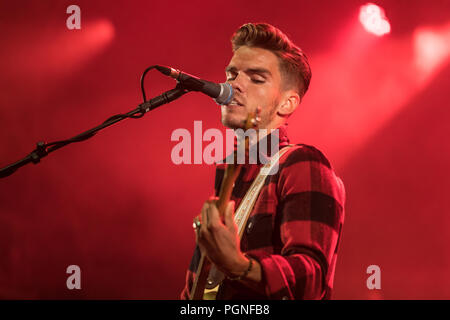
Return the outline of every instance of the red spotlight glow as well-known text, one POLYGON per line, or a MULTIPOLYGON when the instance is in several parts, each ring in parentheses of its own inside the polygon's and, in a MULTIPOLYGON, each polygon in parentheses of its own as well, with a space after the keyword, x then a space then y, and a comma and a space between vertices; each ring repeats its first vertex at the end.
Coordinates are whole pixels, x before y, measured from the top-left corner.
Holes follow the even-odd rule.
POLYGON ((450 55, 450 22, 446 26, 439 28, 423 27, 417 29, 414 33, 415 65, 418 69, 426 74, 432 73, 447 61, 450 55))
POLYGON ((365 30, 370 33, 374 34, 378 36, 382 36, 389 33, 391 29, 390 24, 385 15, 384 9, 372 3, 368 3, 360 7, 359 19, 365 30))
MULTIPOLYGON (((0 51, 0 68, 3 79, 7 79, 11 91, 13 86, 19 90, 25 85, 21 82, 25 79, 27 84, 35 98, 45 96, 53 86, 58 86, 60 80, 81 70, 83 65, 103 52, 114 39, 115 35, 115 28, 111 21, 103 18, 91 21, 84 21, 80 30, 70 30, 64 26, 37 31, 25 28, 16 33, 8 39, 2 42, 2 47, 0 51)), ((0 100, 3 93, 0 91, 0 100)))

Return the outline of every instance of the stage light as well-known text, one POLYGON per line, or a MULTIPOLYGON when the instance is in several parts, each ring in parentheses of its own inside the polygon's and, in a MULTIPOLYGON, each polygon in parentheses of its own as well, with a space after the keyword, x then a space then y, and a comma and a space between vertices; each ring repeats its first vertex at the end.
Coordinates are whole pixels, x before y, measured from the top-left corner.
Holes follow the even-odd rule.
POLYGON ((368 3, 360 7, 359 19, 365 30, 370 33, 374 34, 378 36, 382 36, 389 33, 391 28, 388 20, 385 15, 384 9, 372 3, 368 3))
MULTIPOLYGON (((8 80, 9 90, 16 90, 20 92, 24 86, 29 88, 29 95, 37 98, 46 96, 54 88, 60 85, 63 79, 72 77, 75 73, 80 71, 85 64, 103 52, 112 42, 115 36, 115 28, 111 21, 103 18, 91 21, 83 21, 80 30, 68 30, 64 24, 59 27, 34 30, 28 29, 22 32, 18 32, 4 41, 0 53, 0 68, 3 78, 8 80)), ((0 91, 0 98, 3 93, 0 91)))
POLYGON ((416 30, 413 35, 415 54, 415 63, 418 70, 427 74, 432 73, 445 63, 450 56, 450 22, 447 25, 440 28, 423 27, 416 30))

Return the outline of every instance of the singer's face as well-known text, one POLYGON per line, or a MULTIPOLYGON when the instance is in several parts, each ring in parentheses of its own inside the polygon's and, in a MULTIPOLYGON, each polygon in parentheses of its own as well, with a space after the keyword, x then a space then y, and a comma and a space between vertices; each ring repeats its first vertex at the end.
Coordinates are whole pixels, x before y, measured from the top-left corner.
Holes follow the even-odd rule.
POLYGON ((266 49, 242 46, 235 52, 226 70, 227 82, 231 84, 235 92, 234 99, 229 105, 221 107, 222 118, 222 122, 226 127, 233 128, 243 128, 249 112, 258 112, 261 119, 258 128, 271 128, 275 127, 276 107, 280 103, 281 95, 281 78, 278 59, 276 55, 270 51, 266 49))

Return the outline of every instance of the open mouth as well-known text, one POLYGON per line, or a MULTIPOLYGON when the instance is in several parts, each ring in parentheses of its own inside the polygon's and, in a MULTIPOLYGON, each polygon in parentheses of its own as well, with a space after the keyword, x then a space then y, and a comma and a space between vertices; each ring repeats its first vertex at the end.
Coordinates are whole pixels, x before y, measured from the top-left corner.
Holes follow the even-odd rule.
POLYGON ((242 106, 244 105, 235 99, 234 99, 227 105, 230 106, 242 106))

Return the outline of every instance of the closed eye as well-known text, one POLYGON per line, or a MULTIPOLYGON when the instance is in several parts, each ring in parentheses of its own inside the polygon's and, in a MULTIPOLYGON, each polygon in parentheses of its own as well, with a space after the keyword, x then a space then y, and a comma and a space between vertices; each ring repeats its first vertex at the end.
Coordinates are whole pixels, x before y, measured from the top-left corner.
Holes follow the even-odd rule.
POLYGON ((260 84, 265 83, 265 81, 264 80, 253 79, 251 80, 253 83, 260 84))

